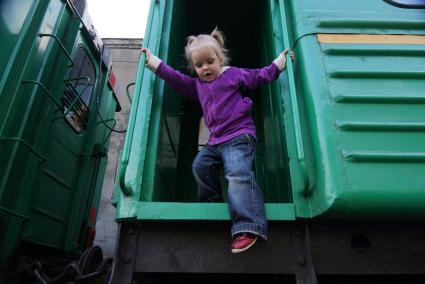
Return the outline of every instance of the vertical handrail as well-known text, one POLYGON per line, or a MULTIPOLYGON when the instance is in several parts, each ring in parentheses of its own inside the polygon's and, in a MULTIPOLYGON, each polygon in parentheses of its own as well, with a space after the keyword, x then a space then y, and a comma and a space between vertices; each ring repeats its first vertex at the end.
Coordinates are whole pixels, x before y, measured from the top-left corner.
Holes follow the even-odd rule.
MULTIPOLYGON (((127 169, 129 161, 130 155, 131 146, 133 142, 133 133, 135 128, 136 118, 136 114, 138 107, 140 99, 140 92, 136 91, 140 89, 145 69, 145 65, 146 59, 144 55, 140 57, 139 65, 135 87, 136 92, 134 94, 132 102, 133 102, 130 114, 125 143, 120 162, 119 175, 118 173, 119 186, 124 195, 129 196, 132 194, 133 190, 130 185, 127 184, 126 177, 127 169)), ((152 0, 150 6, 150 10, 147 22, 149 28, 146 32, 145 38, 144 42, 149 43, 151 38, 153 28, 152 22, 154 11, 156 7, 160 2, 156 0, 152 0)), ((158 41, 157 47, 159 47, 159 39, 158 41)), ((156 49, 151 51, 156 52, 156 49)))
MULTIPOLYGON (((305 196, 309 195, 310 191, 310 187, 308 174, 306 169, 304 149, 301 129, 301 125, 297 99, 294 75, 292 61, 288 55, 287 65, 286 63, 289 85, 289 90, 291 105, 291 111, 293 118, 295 137, 296 146, 297 152, 297 159, 300 165, 301 170, 304 184, 300 193, 301 195, 305 196)), ((289 35, 289 31, 287 25, 287 20, 285 5, 284 0, 279 0, 280 12, 284 44, 284 47, 290 49, 289 35)))
POLYGON ((72 63, 67 67, 70 67, 74 65, 74 62, 72 58, 69 53, 68 53, 58 37, 52 34, 42 33, 41 34, 40 32, 39 37, 43 37, 47 36, 48 37, 52 37, 59 45, 62 50, 66 55, 70 61, 72 63))

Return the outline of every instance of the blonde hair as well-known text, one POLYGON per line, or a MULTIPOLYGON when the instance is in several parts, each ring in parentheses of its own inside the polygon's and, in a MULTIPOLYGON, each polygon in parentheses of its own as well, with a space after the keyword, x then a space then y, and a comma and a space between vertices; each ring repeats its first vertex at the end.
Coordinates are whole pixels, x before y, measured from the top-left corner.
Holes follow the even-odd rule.
POLYGON ((225 47, 225 39, 223 33, 216 28, 215 28, 210 35, 205 34, 201 34, 197 36, 189 36, 187 39, 187 44, 185 48, 185 53, 186 59, 188 63, 188 68, 191 72, 195 73, 195 68, 191 56, 192 52, 200 48, 207 47, 212 48, 216 54, 219 59, 223 62, 222 65, 227 65, 229 61, 228 51, 225 47))

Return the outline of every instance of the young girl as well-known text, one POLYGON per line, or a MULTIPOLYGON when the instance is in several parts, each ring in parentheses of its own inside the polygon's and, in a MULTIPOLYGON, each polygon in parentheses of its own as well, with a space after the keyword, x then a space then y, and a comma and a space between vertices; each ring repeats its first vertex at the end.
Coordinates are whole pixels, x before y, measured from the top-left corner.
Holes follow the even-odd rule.
MULTIPOLYGON (((255 176, 252 166, 255 155, 256 139, 256 129, 251 115, 252 107, 252 99, 242 96, 242 89, 255 89, 265 83, 274 81, 285 68, 288 49, 284 50, 272 64, 260 69, 246 69, 227 66, 228 58, 224 43, 224 38, 221 32, 216 29, 209 35, 192 36, 188 37, 185 53, 189 69, 197 74, 198 78, 193 78, 177 71, 163 62, 146 48, 142 48, 142 52, 146 54, 146 66, 169 84, 173 89, 190 98, 199 100, 203 111, 205 123, 210 132, 208 143, 198 154, 193 163, 192 170, 198 186, 198 197, 201 202, 223 202, 219 177, 220 168, 224 167, 225 176, 228 181, 228 205, 233 224, 231 231, 232 238, 231 251, 237 253, 247 250, 256 242, 257 238, 267 239, 267 224, 262 194, 255 180, 255 176)), ((291 51, 291 59, 295 57, 291 51)))

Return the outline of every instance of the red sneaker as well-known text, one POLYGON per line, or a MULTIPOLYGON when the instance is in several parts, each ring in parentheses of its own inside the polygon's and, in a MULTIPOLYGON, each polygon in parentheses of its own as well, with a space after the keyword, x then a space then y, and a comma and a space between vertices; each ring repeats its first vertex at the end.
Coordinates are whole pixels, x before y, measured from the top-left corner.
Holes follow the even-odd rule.
POLYGON ((238 235, 233 241, 231 245, 231 252, 234 253, 239 253, 244 251, 248 249, 252 246, 254 245, 258 238, 256 235, 248 233, 245 233, 238 235))

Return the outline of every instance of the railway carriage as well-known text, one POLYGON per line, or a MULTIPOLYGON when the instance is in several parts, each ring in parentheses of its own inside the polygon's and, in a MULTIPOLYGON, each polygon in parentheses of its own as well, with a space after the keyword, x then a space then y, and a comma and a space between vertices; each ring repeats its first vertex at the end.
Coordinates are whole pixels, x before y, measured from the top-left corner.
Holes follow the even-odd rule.
POLYGON ((110 134, 115 122, 114 115, 120 108, 114 91, 115 79, 111 69, 111 59, 108 50, 104 48, 86 12, 86 0, 65 1, 57 0, 41 1, 7 0, 0 2, 0 38, 1 42, 0 61, 0 251, 1 264, 5 264, 21 254, 39 256, 58 256, 75 257, 90 245, 94 238, 96 217, 104 175, 110 134))
POLYGON ((287 276, 298 283, 324 283, 365 281, 422 282, 425 272, 425 231, 423 226, 425 213, 425 111, 425 1, 360 0, 356 1, 321 0, 220 1, 171 0, 167 1, 152 1, 144 45, 170 65, 186 73, 182 55, 187 35, 211 32, 216 26, 227 36, 232 65, 255 68, 269 64, 284 48, 292 48, 296 54, 296 62, 290 62, 278 81, 246 94, 254 100, 253 116, 256 122, 258 138, 255 166, 258 183, 264 194, 270 229, 270 239, 241 255, 230 255, 229 216, 226 203, 201 203, 197 201, 196 186, 191 173, 191 162, 204 142, 201 135, 202 113, 198 105, 179 96, 151 72, 145 69, 143 58, 139 67, 128 131, 116 181, 115 200, 120 227, 112 283, 129 283, 134 279, 151 276, 164 277, 171 275, 174 279, 233 280, 237 277, 266 280, 287 276))

